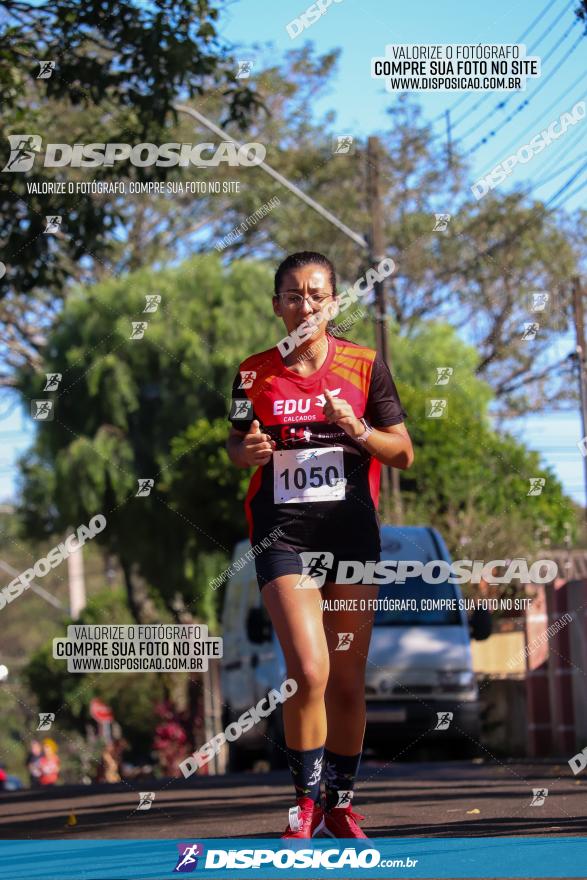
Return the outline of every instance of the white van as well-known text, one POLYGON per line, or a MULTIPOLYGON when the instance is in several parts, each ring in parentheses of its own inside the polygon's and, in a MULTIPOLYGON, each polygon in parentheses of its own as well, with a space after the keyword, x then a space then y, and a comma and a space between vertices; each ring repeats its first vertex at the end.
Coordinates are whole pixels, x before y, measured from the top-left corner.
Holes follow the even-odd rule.
MULTIPOLYGON (((478 687, 472 665, 470 638, 487 639, 491 630, 490 616, 484 612, 475 612, 470 619, 465 610, 431 611, 380 611, 376 615, 366 671, 367 724, 366 744, 377 748, 422 737, 427 742, 461 740, 461 754, 473 752, 480 733, 480 712, 478 687)), ((224 653, 221 663, 221 676, 226 725, 264 698, 271 688, 278 688, 287 676, 283 654, 261 600, 252 560, 235 572, 227 584, 223 616, 224 653)), ((382 559, 419 560, 424 564, 437 560, 452 561, 440 533, 433 528, 382 526, 382 559)), ((268 756, 273 767, 285 766, 281 713, 276 711, 230 745, 229 765, 232 770, 242 769, 256 756, 268 756)), ((459 586, 448 582, 431 585, 411 576, 403 586, 391 584, 380 587, 379 598, 462 598, 459 586)), ((235 547, 234 562, 242 559, 251 545, 243 541, 235 547)))

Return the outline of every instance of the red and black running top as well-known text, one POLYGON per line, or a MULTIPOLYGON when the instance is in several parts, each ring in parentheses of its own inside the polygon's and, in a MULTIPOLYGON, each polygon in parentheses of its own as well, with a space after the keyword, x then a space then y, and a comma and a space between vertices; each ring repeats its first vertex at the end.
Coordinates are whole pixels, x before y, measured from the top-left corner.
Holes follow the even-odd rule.
POLYGON ((233 385, 230 421, 237 430, 247 432, 255 418, 277 444, 272 459, 253 473, 245 503, 251 543, 255 544, 279 526, 285 537, 274 545, 284 544, 297 550, 327 549, 335 545, 343 549, 379 552, 379 525, 376 510, 378 499, 381 464, 365 450, 364 443, 354 440, 338 426, 328 423, 323 414, 325 389, 350 403, 357 418, 363 417, 375 428, 400 424, 407 415, 401 404, 395 384, 387 366, 374 350, 328 335, 328 354, 322 367, 310 376, 300 376, 285 365, 277 347, 251 356, 241 364, 233 385))

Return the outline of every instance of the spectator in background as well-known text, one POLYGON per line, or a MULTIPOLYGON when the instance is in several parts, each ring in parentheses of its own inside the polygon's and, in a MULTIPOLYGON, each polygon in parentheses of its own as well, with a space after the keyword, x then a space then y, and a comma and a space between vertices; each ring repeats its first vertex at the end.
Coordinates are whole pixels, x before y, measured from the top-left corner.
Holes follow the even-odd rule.
POLYGON ((39 786, 41 773, 40 763, 42 756, 42 748, 40 742, 37 740, 32 740, 31 742, 26 764, 30 780, 30 785, 33 789, 39 786))
POLYGON ((40 772, 40 776, 39 781, 41 786, 47 786, 54 785, 58 782, 60 769, 60 760, 57 754, 57 744, 51 739, 43 739, 42 754, 39 762, 40 772))
POLYGON ((99 782, 116 783, 121 781, 119 769, 119 760, 118 749, 116 743, 112 742, 106 744, 102 752, 97 770, 95 781, 99 782))

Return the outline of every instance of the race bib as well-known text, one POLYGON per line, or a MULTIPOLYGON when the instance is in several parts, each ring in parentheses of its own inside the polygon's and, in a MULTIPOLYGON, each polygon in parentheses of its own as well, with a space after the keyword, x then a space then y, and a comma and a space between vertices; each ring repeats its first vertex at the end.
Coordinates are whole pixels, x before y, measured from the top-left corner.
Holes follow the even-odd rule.
POLYGON ((314 449, 278 451, 273 454, 274 479, 274 503, 296 503, 345 500, 344 460, 342 447, 326 447, 314 449))

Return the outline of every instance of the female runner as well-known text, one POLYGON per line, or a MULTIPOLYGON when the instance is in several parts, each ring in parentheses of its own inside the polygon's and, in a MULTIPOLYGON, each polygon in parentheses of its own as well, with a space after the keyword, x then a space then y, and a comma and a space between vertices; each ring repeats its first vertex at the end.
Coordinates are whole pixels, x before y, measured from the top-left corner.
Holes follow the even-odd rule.
POLYGON ((235 466, 256 468, 244 503, 253 547, 276 528, 280 537, 255 558, 258 586, 285 656, 288 677, 297 681, 297 691, 283 705, 286 752, 296 792, 297 808, 292 808, 284 838, 309 838, 320 831, 337 838, 366 838, 356 820, 364 818, 352 811, 352 798, 362 750, 365 727, 364 677, 374 612, 359 609, 361 599, 376 599, 379 588, 370 584, 336 584, 336 571, 347 562, 377 562, 380 558, 379 520, 376 511, 381 463, 405 470, 413 463, 412 443, 403 422, 405 414, 388 368, 375 351, 330 335, 324 314, 337 298, 335 269, 329 260, 317 252, 302 252, 288 256, 276 270, 273 308, 290 335, 311 317, 317 329, 299 345, 290 344, 284 358, 277 346, 245 359, 234 382, 228 453, 235 466), (325 800, 319 793, 324 766, 325 800))

